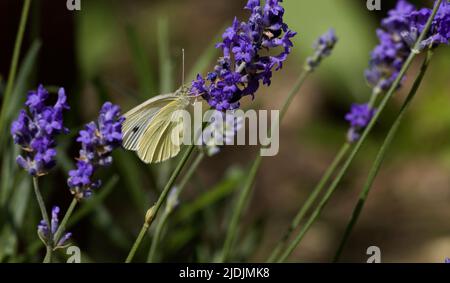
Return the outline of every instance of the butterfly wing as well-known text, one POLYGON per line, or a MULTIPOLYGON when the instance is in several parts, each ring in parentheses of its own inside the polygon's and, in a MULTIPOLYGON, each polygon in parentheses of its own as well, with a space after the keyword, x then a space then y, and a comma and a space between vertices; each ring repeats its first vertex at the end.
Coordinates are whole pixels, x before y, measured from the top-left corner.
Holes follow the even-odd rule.
POLYGON ((141 160, 147 163, 157 163, 162 162, 177 155, 180 151, 180 141, 183 136, 183 131, 181 115, 180 110, 184 109, 187 105, 184 97, 179 97, 177 100, 170 102, 159 111, 154 117, 142 136, 137 147, 138 148, 137 153, 141 160))
POLYGON ((125 114, 124 113, 125 120, 122 126, 123 136, 123 147, 128 150, 137 151, 139 143, 142 138, 144 133, 147 129, 154 118, 163 108, 172 102, 177 100, 180 98, 175 94, 166 94, 164 95, 160 95, 148 100, 140 105, 132 109, 125 114))

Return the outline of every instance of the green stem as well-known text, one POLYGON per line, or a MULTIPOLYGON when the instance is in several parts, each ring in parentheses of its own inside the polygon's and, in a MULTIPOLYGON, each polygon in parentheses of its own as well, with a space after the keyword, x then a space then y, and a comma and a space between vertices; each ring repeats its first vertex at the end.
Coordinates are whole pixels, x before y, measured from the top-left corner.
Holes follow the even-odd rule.
MULTIPOLYGON (((258 155, 253 162, 250 173, 244 182, 244 186, 238 197, 236 209, 233 210, 229 226, 227 232, 221 257, 221 262, 225 262, 227 259, 231 250, 238 228, 239 221, 244 208, 245 208, 253 187, 255 181, 256 175, 262 162, 262 157, 258 155)), ((313 70, 305 68, 299 77, 293 88, 284 102, 281 109, 279 118, 281 122, 282 121, 292 101, 306 80, 309 74, 313 72, 313 70)))
MULTIPOLYGON (((38 177, 33 177, 33 184, 34 190, 38 204, 39 207, 43 218, 50 230, 51 224, 46 208, 42 195, 39 188, 38 177)), ((54 242, 50 241, 44 244, 46 244, 46 255, 44 259, 44 263, 48 263, 51 262, 52 252, 52 247, 53 243, 54 242)))
POLYGON ((4 95, 3 104, 1 109, 0 120, 0 145, 4 144, 4 137, 8 135, 3 133, 7 117, 6 112, 8 112, 9 102, 16 76, 19 58, 26 26, 31 2, 31 0, 25 0, 23 7, 18 30, 15 43, 12 60, 6 87, 4 95))
POLYGON ((250 189, 253 187, 256 176, 257 173, 262 161, 261 155, 258 155, 254 161, 251 167, 248 177, 245 182, 242 190, 238 197, 236 209, 233 211, 226 237, 223 250, 221 259, 221 263, 225 262, 230 254, 231 248, 237 233, 241 214, 246 206, 247 201, 250 194, 252 190, 250 189))
POLYGON ((305 225, 294 240, 288 247, 277 262, 284 262, 292 253, 301 241, 306 233, 321 213, 321 212, 328 202, 343 177, 346 173, 350 166, 372 129, 375 125, 389 101, 398 88, 401 81, 418 53, 416 50, 419 50, 421 41, 422 42, 429 30, 432 22, 442 1, 443 0, 438 0, 429 19, 424 29, 414 47, 412 52, 410 53, 397 77, 395 81, 381 102, 379 107, 374 116, 353 149, 339 172, 316 209, 310 217, 305 225))
POLYGON ((156 248, 158 244, 162 231, 169 216, 169 213, 165 212, 159 220, 156 226, 154 235, 153 236, 148 256, 147 261, 147 263, 151 263, 155 261, 156 248))
POLYGON ((125 262, 127 263, 131 263, 132 260, 144 237, 150 226, 148 223, 144 222, 144 223, 136 240, 133 245, 125 262))
POLYGON ((52 261, 52 256, 53 248, 51 246, 47 245, 46 246, 46 253, 45 257, 43 261, 43 263, 51 263, 52 261))
MULTIPOLYGON (((281 251, 286 248, 287 241, 288 241, 292 234, 298 227, 308 211, 321 193, 339 164, 340 164, 350 149, 351 145, 346 141, 341 148, 333 161, 319 182, 308 197, 305 203, 297 214, 283 237, 271 254, 267 261, 268 262, 272 262, 276 261, 279 256, 281 251)), ((369 107, 374 107, 378 96, 380 93, 379 89, 377 89, 372 92, 369 103, 369 107)))
POLYGON ((57 245, 61 237, 64 232, 67 225, 67 223, 74 211, 74 210, 78 203, 78 200, 75 198, 74 197, 60 224, 54 236, 54 243, 57 245))
MULTIPOLYGON (((166 211, 158 222, 155 231, 152 241, 150 249, 147 260, 147 263, 154 262, 156 251, 157 246, 164 227, 167 220, 171 214, 174 208, 170 208, 170 209, 166 211)), ((177 187, 177 198, 181 193, 188 183, 198 168, 205 156, 205 152, 201 151, 200 152, 195 159, 182 179, 177 187)))
POLYGON ((291 236, 293 232, 297 229, 303 219, 322 191, 324 187, 328 182, 335 171, 337 167, 342 161, 345 156, 348 152, 351 146, 349 143, 345 143, 341 148, 333 161, 324 174, 319 182, 308 197, 306 201, 298 212, 280 241, 278 243, 274 250, 267 261, 268 262, 272 262, 276 260, 280 253, 286 246, 287 242, 291 236))
POLYGON ((387 150, 391 144, 397 132, 406 112, 408 109, 419 88, 430 63, 433 54, 434 53, 430 50, 421 68, 420 74, 418 75, 410 92, 385 139, 380 149, 369 173, 368 178, 363 188, 360 193, 358 201, 353 211, 351 219, 347 226, 333 261, 338 262, 343 250, 354 227, 357 222, 374 182, 384 160, 387 150))
POLYGON ((301 88, 308 77, 313 71, 313 70, 304 69, 304 70, 300 75, 298 79, 293 88, 284 102, 281 109, 280 114, 280 121, 282 121, 292 101, 295 97, 301 88))
POLYGON ((134 257, 134 256, 142 241, 143 237, 147 231, 150 227, 158 213, 162 205, 166 199, 176 180, 194 150, 196 146, 194 145, 189 145, 174 171, 171 176, 158 199, 156 204, 151 208, 149 210, 150 217, 146 217, 146 221, 144 223, 141 230, 126 259, 126 263, 130 263, 134 257))

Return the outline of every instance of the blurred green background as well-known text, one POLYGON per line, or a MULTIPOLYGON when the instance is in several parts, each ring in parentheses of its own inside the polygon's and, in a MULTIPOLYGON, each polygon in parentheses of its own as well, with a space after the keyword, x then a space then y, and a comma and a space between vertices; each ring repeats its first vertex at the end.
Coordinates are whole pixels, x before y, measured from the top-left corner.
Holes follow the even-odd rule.
MULTIPOLYGON (((78 149, 74 139, 81 126, 93 119, 103 101, 112 100, 126 110, 156 94, 175 90, 181 82, 181 49, 185 48, 187 81, 211 68, 219 54, 214 45, 235 16, 243 20, 249 15, 243 10, 246 0, 136 0, 132 1, 82 0, 82 11, 67 11, 65 1, 33 0, 10 111, 13 118, 25 100, 27 91, 42 83, 52 90, 64 85, 72 108, 66 117, 72 133, 59 141, 58 167, 48 177, 42 178, 42 189, 48 206, 59 205, 64 212, 71 199, 65 180, 78 149)), ((351 103, 367 101, 370 91, 364 80, 363 73, 368 64, 369 52, 377 42, 375 32, 380 20, 396 1, 382 1, 383 11, 368 11, 364 0, 323 0, 309 1, 285 0, 286 22, 298 33, 293 54, 282 71, 276 72, 270 88, 261 88, 254 101, 245 98, 244 106, 259 109, 278 109, 301 71, 304 59, 311 54, 314 40, 332 26, 340 40, 333 54, 315 73, 292 104, 281 130, 281 151, 276 157, 264 159, 250 204, 246 211, 232 258, 236 261, 264 261, 311 190, 329 164, 345 137, 347 125, 343 118, 351 103)), ((383 262, 442 262, 450 253, 449 203, 450 199, 450 112, 449 49, 441 48, 437 53, 418 96, 406 118, 378 177, 361 218, 343 254, 343 261, 366 262, 366 248, 373 245, 381 247, 383 262)), ((74 243, 81 248, 84 261, 105 262, 122 262, 140 228, 145 210, 155 201, 176 162, 155 166, 145 166, 132 153, 118 150, 113 167, 98 172, 104 184, 94 198, 80 206, 69 230, 74 234, 74 243)), ((257 154, 258 147, 226 147, 219 155, 205 160, 182 195, 178 209, 169 221, 157 251, 158 261, 210 262, 222 247, 229 215, 251 159, 257 154)), ((391 104, 322 216, 290 259, 305 262, 329 262, 333 256, 374 157, 418 70, 418 59, 403 87, 391 104)), ((28 177, 13 163, 18 150, 9 145, 1 151, 0 232, 0 261, 25 262, 42 260, 43 250, 35 232, 40 216, 28 177)), ((0 94, 3 95, 23 1, 3 0, 0 5, 0 94)), ((135 259, 144 262, 150 245, 148 236, 135 259)), ((431 1, 411 1, 417 4, 430 6, 431 1)), ((61 251, 58 256, 62 262, 67 256, 61 251)))

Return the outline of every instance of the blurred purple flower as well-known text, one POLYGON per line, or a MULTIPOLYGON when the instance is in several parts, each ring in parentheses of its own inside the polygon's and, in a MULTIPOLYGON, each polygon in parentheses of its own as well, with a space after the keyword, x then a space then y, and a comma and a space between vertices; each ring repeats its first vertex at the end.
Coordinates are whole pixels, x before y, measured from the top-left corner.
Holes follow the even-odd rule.
MULTIPOLYGON (((58 215, 60 211, 60 209, 57 205, 52 208, 51 221, 50 227, 49 227, 45 220, 41 220, 37 228, 38 234, 41 240, 46 244, 51 240, 53 241, 54 240, 54 236, 59 226, 59 222, 58 215)), ((69 232, 64 234, 55 246, 55 249, 59 248, 63 248, 67 243, 67 242, 72 235, 73 234, 69 232)))
MULTIPOLYGON (((424 29, 427 22, 433 10, 427 8, 423 8, 418 10, 411 4, 405 0, 399 0, 395 8, 388 12, 388 17, 382 20, 382 29, 378 29, 377 33, 380 43, 372 52, 369 67, 365 72, 365 76, 370 86, 378 92, 388 91, 397 78, 404 62, 410 53, 420 34, 424 29)), ((428 35, 420 44, 420 50, 427 47, 436 47, 440 44, 448 44, 450 37, 450 5, 447 1, 443 1, 433 21, 428 35)))
POLYGON ((365 129, 372 119, 374 115, 376 110, 371 107, 367 104, 353 104, 349 113, 345 116, 345 120, 350 123, 350 128, 347 135, 347 138, 350 143, 353 143, 359 140, 362 131, 365 129))
POLYGON ((58 98, 56 102, 53 106, 48 106, 49 93, 41 84, 36 91, 30 91, 25 104, 28 108, 28 111, 24 109, 21 110, 17 119, 11 124, 11 131, 15 144, 19 145, 25 152, 17 157, 17 163, 32 176, 41 176, 47 174, 50 169, 54 167, 56 154, 55 145, 56 147, 55 139, 58 134, 64 133, 68 133, 68 129, 63 126, 63 111, 69 109, 66 99, 66 95, 64 89, 60 88, 58 92, 58 98))
POLYGON ((326 57, 330 56, 332 51, 336 44, 338 40, 335 33, 334 29, 331 29, 318 38, 314 45, 315 52, 314 56, 308 58, 307 61, 307 66, 312 70, 313 70, 319 66, 322 60, 326 57))
MULTIPOLYGON (((450 36, 450 3, 444 0, 441 4, 437 13, 432 23, 430 30, 426 39, 421 42, 421 48, 430 47, 436 47, 440 44, 449 44, 450 36)), ((427 20, 431 15, 432 12, 431 9, 422 9, 412 14, 412 20, 417 27, 419 33, 423 31, 427 20)))
POLYGON ((77 199, 87 198, 91 196, 93 189, 101 187, 101 180, 93 180, 93 175, 97 167, 108 166, 112 164, 112 158, 111 154, 113 150, 121 146, 122 140, 122 123, 125 119, 121 116, 119 106, 106 102, 101 108, 97 122, 91 122, 86 125, 84 129, 80 131, 79 136, 77 140, 81 145, 80 155, 77 164, 77 168, 69 172, 68 184, 72 192, 77 199))
POLYGON ((266 85, 271 85, 272 69, 279 70, 290 53, 293 46, 291 39, 296 35, 283 21, 284 9, 280 4, 281 0, 268 0, 263 7, 260 0, 249 0, 244 9, 252 11, 248 22, 241 22, 235 18, 231 27, 227 28, 223 35, 223 41, 216 46, 222 49, 223 55, 218 61, 213 71, 207 75, 206 80, 200 74, 192 83, 191 91, 193 95, 201 96, 208 102, 210 106, 220 111, 236 109, 240 107, 239 101, 243 96, 254 95, 260 86, 260 82, 266 85), (261 50, 267 50, 281 48, 280 54, 275 55, 260 55, 261 50))

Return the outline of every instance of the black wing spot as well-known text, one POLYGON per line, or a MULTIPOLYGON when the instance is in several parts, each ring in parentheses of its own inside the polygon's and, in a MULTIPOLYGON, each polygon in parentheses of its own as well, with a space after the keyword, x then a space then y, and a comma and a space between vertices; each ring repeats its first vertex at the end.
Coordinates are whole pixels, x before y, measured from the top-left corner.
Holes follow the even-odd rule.
POLYGON ((137 126, 132 129, 132 133, 135 134, 139 129, 139 127, 137 126))

